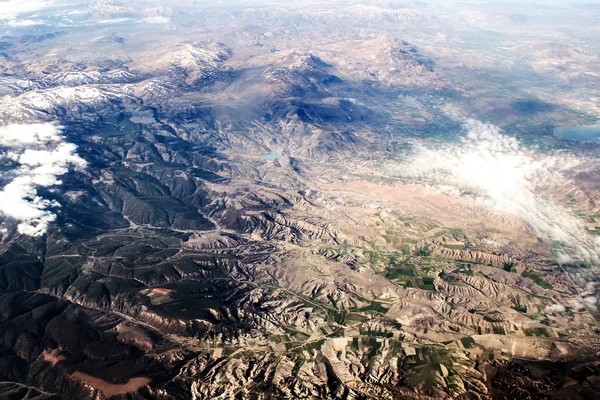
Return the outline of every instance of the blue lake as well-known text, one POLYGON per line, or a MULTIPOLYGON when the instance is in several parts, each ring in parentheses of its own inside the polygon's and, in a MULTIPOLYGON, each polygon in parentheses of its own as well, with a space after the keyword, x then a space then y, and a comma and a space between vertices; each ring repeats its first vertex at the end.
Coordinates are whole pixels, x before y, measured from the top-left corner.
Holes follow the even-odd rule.
POLYGON ((563 138, 569 140, 585 142, 600 142, 600 125, 592 125, 590 126, 584 126, 563 128, 559 128, 555 129, 555 135, 563 138))
POLYGON ((270 159, 280 160, 282 159, 282 155, 276 152, 271 151, 269 154, 261 155, 261 158, 269 160, 270 159))
POLYGON ((368 63, 369 61, 365 59, 360 58, 351 56, 350 57, 349 55, 348 60, 363 63, 368 63))

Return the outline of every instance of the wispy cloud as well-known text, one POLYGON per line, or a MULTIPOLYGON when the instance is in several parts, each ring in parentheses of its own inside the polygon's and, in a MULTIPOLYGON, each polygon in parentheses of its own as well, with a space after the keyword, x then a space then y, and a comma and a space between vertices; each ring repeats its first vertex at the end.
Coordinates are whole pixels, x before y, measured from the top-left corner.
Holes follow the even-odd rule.
POLYGON ((600 260, 600 240, 587 232, 582 221, 569 211, 552 200, 548 194, 555 188, 570 184, 566 172, 578 168, 584 168, 585 161, 565 154, 543 154, 526 148, 514 138, 502 135, 498 127, 472 119, 468 119, 463 122, 466 135, 460 139, 458 143, 446 144, 434 148, 419 146, 409 163, 408 173, 435 185, 451 187, 460 191, 464 195, 470 195, 480 204, 500 211, 510 213, 523 219, 541 236, 550 240, 564 243, 565 252, 558 255, 563 261, 569 261, 574 257, 598 264, 600 260))
POLYGON ((53 0, 0 0, 0 20, 13 20, 20 16, 37 12, 53 7, 57 3, 53 0))
POLYGON ((27 27, 43 25, 46 23, 44 21, 28 19, 19 20, 15 19, 16 20, 10 20, 6 23, 11 27, 27 27))
POLYGON ((18 163, 18 167, 5 174, 9 178, 9 182, 0 190, 0 213, 20 222, 17 228, 19 233, 34 236, 40 236, 46 232, 50 223, 56 219, 56 215, 51 209, 60 206, 57 202, 42 198, 38 194, 37 188, 57 186, 61 184, 59 177, 69 171, 69 167, 85 168, 86 162, 76 154, 77 147, 73 144, 65 142, 60 133, 60 128, 51 124, 18 124, 0 127, 0 146, 8 148, 3 157, 18 163))

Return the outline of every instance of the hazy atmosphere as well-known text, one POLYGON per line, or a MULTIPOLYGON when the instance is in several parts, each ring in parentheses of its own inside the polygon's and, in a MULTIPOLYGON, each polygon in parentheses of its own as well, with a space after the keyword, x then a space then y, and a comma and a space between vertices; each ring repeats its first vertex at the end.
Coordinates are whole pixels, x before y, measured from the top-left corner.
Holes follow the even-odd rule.
POLYGON ((0 0, 0 398, 59 399, 593 399, 600 395, 600 75, 600 4, 587 1, 238 1, 0 0))

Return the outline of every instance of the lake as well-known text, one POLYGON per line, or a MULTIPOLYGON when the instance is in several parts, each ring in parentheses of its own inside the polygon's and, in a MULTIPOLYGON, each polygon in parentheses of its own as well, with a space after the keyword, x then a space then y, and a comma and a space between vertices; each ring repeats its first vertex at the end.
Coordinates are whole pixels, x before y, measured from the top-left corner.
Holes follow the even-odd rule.
POLYGON ((575 127, 559 128, 555 129, 555 135, 563 138, 569 140, 585 142, 600 142, 600 125, 592 125, 590 126, 581 126, 575 127))
POLYGON ((365 59, 360 58, 351 56, 350 57, 349 55, 348 60, 363 63, 368 63, 369 61, 365 59))
POLYGON ((261 155, 261 158, 269 160, 270 159, 280 160, 282 159, 282 155, 276 152, 272 151, 269 154, 261 155))

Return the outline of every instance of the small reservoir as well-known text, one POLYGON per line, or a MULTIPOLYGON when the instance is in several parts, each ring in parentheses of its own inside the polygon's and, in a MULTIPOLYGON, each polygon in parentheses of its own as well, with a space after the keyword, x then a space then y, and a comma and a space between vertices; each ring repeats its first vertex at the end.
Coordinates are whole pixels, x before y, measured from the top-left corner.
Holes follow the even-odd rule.
POLYGON ((600 125, 591 125, 589 126, 583 126, 562 128, 558 128, 554 130, 554 135, 568 140, 584 142, 600 142, 600 125))
POLYGON ((282 159, 282 155, 276 152, 272 151, 269 154, 261 155, 261 158, 264 159, 269 160, 271 159, 278 160, 278 161, 282 159))

